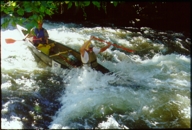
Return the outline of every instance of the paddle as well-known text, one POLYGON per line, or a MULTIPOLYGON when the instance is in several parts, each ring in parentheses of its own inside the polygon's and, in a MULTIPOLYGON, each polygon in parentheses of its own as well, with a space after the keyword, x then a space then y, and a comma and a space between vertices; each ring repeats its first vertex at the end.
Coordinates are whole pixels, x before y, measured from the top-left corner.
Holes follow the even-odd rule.
POLYGON ((134 53, 133 52, 135 51, 130 49, 129 49, 125 47, 120 46, 116 44, 112 44, 111 42, 107 42, 94 36, 92 36, 92 38, 101 42, 106 42, 104 43, 110 44, 117 48, 120 48, 128 52, 134 53))
POLYGON ((5 43, 10 44, 12 44, 17 41, 25 41, 23 40, 16 40, 9 38, 4 40, 7 42, 5 43))
MULTIPOLYGON (((12 44, 17 41, 26 41, 24 39, 22 40, 15 40, 11 38, 7 38, 9 39, 5 39, 6 43, 8 44, 12 44)), ((40 40, 38 39, 29 38, 30 40, 34 39, 32 40, 40 40)))
POLYGON ((73 50, 69 50, 69 51, 58 52, 58 53, 51 55, 48 57, 59 56, 61 54, 63 54, 71 51, 73 50))

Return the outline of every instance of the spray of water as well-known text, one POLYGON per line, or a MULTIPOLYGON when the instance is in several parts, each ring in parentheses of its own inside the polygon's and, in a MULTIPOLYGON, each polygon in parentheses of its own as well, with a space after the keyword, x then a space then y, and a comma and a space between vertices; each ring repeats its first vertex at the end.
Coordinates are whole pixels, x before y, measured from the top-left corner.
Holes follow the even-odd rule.
MULTIPOLYGON (((6 44, 4 39, 9 38, 21 40, 21 38, 17 30, 13 28, 9 30, 2 30, 1 46, 2 82, 1 86, 2 94, 2 128, 16 128, 20 129, 25 128, 42 128, 59 129, 72 128, 77 129, 81 128, 94 129, 92 128, 105 129, 154 128, 190 128, 190 75, 190 57, 181 52, 187 52, 186 45, 190 44, 190 40, 186 40, 182 34, 178 33, 159 32, 148 28, 141 28, 139 32, 138 29, 130 28, 130 30, 124 30, 108 28, 85 28, 80 25, 73 24, 55 23, 47 21, 43 26, 48 29, 50 38, 68 46, 78 51, 83 42, 93 35, 118 44, 138 51, 133 54, 129 54, 123 50, 112 47, 98 56, 98 62, 110 70, 114 74, 105 74, 86 67, 70 69, 53 69, 47 66, 32 54, 25 44, 25 42, 19 41, 11 45, 6 44), (179 46, 181 54, 175 53, 171 53, 171 48, 165 41, 174 38, 173 43, 179 46), (157 40, 157 36, 162 37, 157 40)), ((103 46, 103 43, 93 41, 93 44, 98 47, 103 46)))

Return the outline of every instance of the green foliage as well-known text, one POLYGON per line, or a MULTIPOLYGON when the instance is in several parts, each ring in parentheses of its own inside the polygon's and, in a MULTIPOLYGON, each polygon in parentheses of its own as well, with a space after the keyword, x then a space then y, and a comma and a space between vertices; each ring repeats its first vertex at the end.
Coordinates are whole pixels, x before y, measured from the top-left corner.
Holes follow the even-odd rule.
POLYGON ((100 2, 96 1, 92 1, 92 2, 100 11, 100 2))
POLYGON ((11 20, 12 19, 5 18, 2 24, 0 25, 4 28, 6 28, 9 24, 9 23, 11 20))
POLYGON ((68 5, 68 9, 70 9, 72 7, 72 3, 71 1, 68 5))
POLYGON ((90 5, 90 1, 86 1, 84 2, 83 3, 84 6, 89 6, 90 5))
MULTIPOLYGON (((25 25, 28 29, 29 30, 35 26, 37 26, 37 20, 42 19, 44 19, 45 16, 51 16, 56 13, 58 13, 58 8, 59 10, 60 5, 66 4, 67 5, 67 9, 70 9, 73 5, 77 8, 81 8, 82 9, 84 14, 83 15, 85 18, 86 20, 87 15, 84 9, 86 8, 84 7, 90 6, 91 3, 98 8, 99 11, 101 7, 105 10, 105 14, 106 12, 106 2, 100 1, 56 1, 1 1, 1 14, 3 14, 10 17, 4 18, 3 24, 2 22, 1 27, 6 29, 10 22, 14 27, 17 24, 25 24, 25 25), (27 19, 21 18, 23 17, 27 17, 27 19)), ((119 2, 115 1, 111 1, 111 3, 116 7, 119 2)))
POLYGON ((17 10, 17 14, 21 15, 22 17, 24 14, 24 10, 20 8, 17 10))
POLYGON ((111 1, 112 4, 116 7, 117 6, 119 2, 117 1, 111 1))
POLYGON ((84 14, 83 15, 85 18, 86 20, 87 14, 85 12, 84 7, 85 9, 85 7, 90 5, 90 2, 89 1, 85 2, 87 1, 83 2, 81 2, 79 3, 81 8, 82 8, 84 14))
POLYGON ((28 29, 29 30, 33 27, 37 25, 37 20, 42 19, 47 15, 51 16, 52 15, 56 12, 58 8, 57 7, 57 2, 47 1, 9 1, 7 2, 1 2, 1 14, 5 14, 9 16, 9 18, 5 18, 3 22, 3 24, 1 24, 1 27, 6 28, 9 24, 10 23, 14 26, 19 23, 22 24, 26 23, 26 26, 28 29), (22 19, 23 16, 28 16, 28 18, 26 19, 22 19))

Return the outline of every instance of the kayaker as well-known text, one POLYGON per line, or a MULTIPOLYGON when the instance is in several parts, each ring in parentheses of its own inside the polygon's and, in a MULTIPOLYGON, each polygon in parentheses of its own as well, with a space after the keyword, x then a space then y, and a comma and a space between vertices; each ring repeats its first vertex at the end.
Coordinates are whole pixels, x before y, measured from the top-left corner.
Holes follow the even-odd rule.
POLYGON ((111 46, 111 43, 107 43, 108 45, 103 47, 103 48, 92 47, 94 46, 91 44, 91 40, 94 40, 94 38, 92 35, 89 40, 85 42, 84 43, 81 47, 80 49, 81 59, 82 63, 87 65, 93 68, 97 68, 97 59, 96 55, 99 53, 103 52, 104 51, 111 46))
POLYGON ((38 26, 37 27, 32 29, 30 33, 29 33, 25 39, 22 40, 25 40, 26 38, 33 37, 33 44, 37 47, 40 43, 43 44, 48 44, 48 41, 49 35, 46 29, 42 27, 43 25, 43 20, 38 20, 37 23, 38 21, 38 26))

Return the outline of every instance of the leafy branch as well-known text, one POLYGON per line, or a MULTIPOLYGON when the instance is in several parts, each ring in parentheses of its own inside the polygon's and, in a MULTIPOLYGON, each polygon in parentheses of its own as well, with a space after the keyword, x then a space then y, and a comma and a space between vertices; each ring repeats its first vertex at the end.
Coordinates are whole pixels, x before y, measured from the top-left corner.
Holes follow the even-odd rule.
MULTIPOLYGON (((101 7, 105 10, 105 14, 106 12, 106 4, 103 3, 105 2, 99 1, 1 1, 1 15, 8 16, 10 16, 4 18, 2 23, 1 26, 3 28, 7 28, 10 23, 12 26, 16 26, 16 24, 18 24, 25 25, 28 30, 29 30, 38 24, 37 21, 41 19, 44 19, 45 16, 51 16, 58 13, 60 6, 62 11, 63 6, 62 5, 66 4, 68 9, 72 8, 73 4, 76 8, 81 8, 83 12, 83 16, 84 16, 86 20, 87 15, 85 11, 85 7, 87 7, 91 5, 91 3, 98 8, 99 11, 101 7), (24 17, 27 17, 27 19, 24 19, 24 17)), ((109 2, 115 6, 120 2, 114 1, 109 2)))

